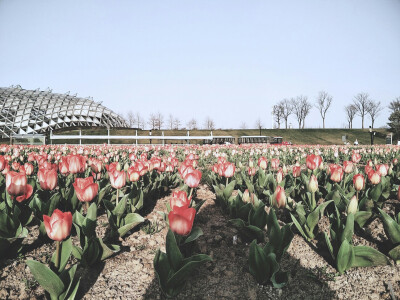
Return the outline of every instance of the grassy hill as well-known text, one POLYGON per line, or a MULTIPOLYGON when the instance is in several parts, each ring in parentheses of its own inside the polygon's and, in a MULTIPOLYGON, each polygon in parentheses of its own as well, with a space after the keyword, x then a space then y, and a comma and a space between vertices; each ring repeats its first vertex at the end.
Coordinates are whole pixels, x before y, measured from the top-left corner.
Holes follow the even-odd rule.
MULTIPOLYGON (((290 141, 294 144, 320 144, 324 145, 335 144, 343 144, 342 140, 342 136, 346 136, 349 143, 353 143, 357 139, 360 145, 365 144, 370 144, 370 134, 368 129, 299 129, 261 129, 261 135, 272 136, 282 136, 285 141, 290 141)), ((103 128, 94 127, 92 128, 66 128, 53 131, 53 135, 79 135, 79 129, 83 135, 107 135, 107 129, 103 128)), ((254 129, 248 129, 244 130, 215 130, 212 132, 214 136, 232 136, 236 138, 241 136, 260 135, 260 130, 254 129)), ((162 131, 152 130, 152 136, 159 136, 164 132, 164 136, 187 136, 187 130, 162 130, 162 131)), ((385 138, 388 133, 385 129, 375 129, 376 133, 374 140, 374 144, 385 144, 385 138)), ((124 128, 120 129, 110 129, 110 135, 136 135, 136 129, 129 129, 124 128)), ((210 135, 210 130, 194 130, 189 132, 191 136, 206 136, 210 135)), ((53 144, 62 144, 66 143, 75 144, 79 144, 79 140, 53 140, 53 144)), ((111 144, 131 144, 136 143, 134 140, 111 140, 111 144)), ((82 143, 89 144, 103 144, 108 140, 86 140, 82 139, 82 143)), ((149 130, 137 130, 138 136, 145 136, 149 134, 149 130)), ((150 140, 140 140, 138 144, 148 144, 150 140)), ((178 144, 183 142, 175 139, 175 141, 168 141, 168 143, 178 144)), ((162 140, 156 140, 152 139, 152 144, 160 144, 162 140)))

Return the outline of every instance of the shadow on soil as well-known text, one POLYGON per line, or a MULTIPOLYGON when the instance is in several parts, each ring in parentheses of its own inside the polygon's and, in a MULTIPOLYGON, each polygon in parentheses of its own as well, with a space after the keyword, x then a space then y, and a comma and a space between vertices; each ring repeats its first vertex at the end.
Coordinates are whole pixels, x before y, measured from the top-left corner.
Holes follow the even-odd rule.
MULTIPOLYGON (((248 252, 249 246, 243 243, 233 244, 233 237, 238 231, 228 226, 228 217, 212 200, 208 200, 208 205, 203 206, 196 218, 195 224, 203 229, 204 236, 200 237, 193 253, 204 253, 213 257, 213 262, 203 265, 190 276, 184 289, 175 299, 231 299, 271 299, 275 298, 286 299, 335 299, 335 292, 330 290, 326 282, 334 279, 334 274, 329 274, 323 269, 307 269, 301 266, 299 260, 292 257, 286 253, 282 260, 281 265, 283 270, 289 272, 290 279, 288 284, 281 290, 275 289, 270 285, 265 287, 259 286, 249 272, 248 267, 248 252)), ((166 299, 161 293, 159 286, 158 279, 155 277, 147 289, 143 299, 166 299)))

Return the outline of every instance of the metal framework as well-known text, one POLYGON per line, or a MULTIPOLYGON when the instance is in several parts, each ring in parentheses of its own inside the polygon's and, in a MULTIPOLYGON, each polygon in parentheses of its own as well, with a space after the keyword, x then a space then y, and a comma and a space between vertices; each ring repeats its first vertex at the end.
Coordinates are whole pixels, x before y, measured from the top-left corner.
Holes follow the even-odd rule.
POLYGON ((89 98, 81 98, 74 95, 70 95, 69 92, 64 94, 52 93, 52 90, 42 91, 40 89, 32 90, 27 90, 23 89, 19 86, 12 86, 8 88, 0 88, 0 134, 4 137, 9 137, 16 134, 32 134, 43 133, 60 128, 78 126, 96 126, 119 127, 128 127, 127 123, 118 115, 109 109, 89 98))

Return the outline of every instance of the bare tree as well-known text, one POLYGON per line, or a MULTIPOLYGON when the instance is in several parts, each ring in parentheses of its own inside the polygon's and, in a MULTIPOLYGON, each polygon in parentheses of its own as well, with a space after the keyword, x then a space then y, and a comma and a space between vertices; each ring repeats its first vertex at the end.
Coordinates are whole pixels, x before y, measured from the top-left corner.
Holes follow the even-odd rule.
POLYGON ((156 115, 152 114, 150 114, 148 122, 149 125, 151 130, 153 130, 157 129, 157 124, 158 126, 157 119, 156 115))
POLYGON ((367 108, 367 112, 369 115, 371 119, 371 127, 374 128, 374 123, 377 117, 382 110, 383 108, 380 101, 376 102, 376 101, 371 100, 368 105, 367 108))
POLYGON ((196 119, 192 118, 187 124, 188 129, 191 130, 195 130, 199 129, 197 127, 197 123, 196 119))
POLYGON ((259 118, 256 120, 255 127, 261 131, 261 130, 264 126, 264 124, 262 122, 260 118, 259 118))
POLYGON ((162 130, 161 129, 164 123, 164 119, 163 115, 159 112, 158 111, 156 115, 155 113, 156 123, 156 127, 158 130, 162 130))
POLYGON ((215 128, 215 124, 213 120, 209 117, 207 117, 204 123, 204 129, 210 130, 214 130, 215 128))
POLYGON ((181 124, 180 120, 177 118, 175 118, 173 122, 173 128, 174 130, 178 130, 181 124))
POLYGON ((171 130, 175 129, 174 128, 174 118, 172 114, 169 114, 168 121, 167 119, 168 128, 171 130))
POLYGON ((288 120, 289 116, 293 113, 294 107, 293 108, 293 103, 291 100, 287 99, 284 99, 279 102, 279 105, 283 107, 283 118, 285 121, 285 127, 287 130, 288 126, 288 120))
POLYGON ((312 107, 312 106, 308 101, 306 96, 298 96, 295 100, 293 97, 292 101, 294 109, 294 112, 298 121, 299 125, 299 129, 303 128, 304 130, 305 124, 305 119, 309 113, 312 107))
POLYGON ((349 129, 352 129, 352 126, 354 118, 357 112, 357 109, 354 104, 350 104, 345 107, 346 117, 348 124, 349 129))
POLYGON ((369 97, 370 96, 366 93, 358 93, 354 98, 354 99, 353 103, 357 110, 357 113, 360 117, 361 115, 362 123, 362 129, 364 129, 364 119, 367 112, 367 109, 370 102, 369 97))
POLYGON ((317 98, 317 103, 316 107, 317 107, 321 115, 323 122, 323 127, 325 130, 325 122, 326 114, 328 110, 331 105, 332 101, 332 96, 330 96, 327 92, 323 91, 320 91, 317 98))
POLYGON ((128 124, 130 128, 133 128, 135 125, 135 114, 131 111, 129 111, 126 115, 126 119, 128 124))
POLYGON ((244 122, 242 122, 240 126, 240 129, 247 129, 247 124, 244 122))
POLYGON ((280 103, 279 103, 275 105, 274 104, 272 112, 274 119, 278 125, 278 129, 280 129, 280 125, 282 120, 283 120, 284 116, 284 106, 280 103))

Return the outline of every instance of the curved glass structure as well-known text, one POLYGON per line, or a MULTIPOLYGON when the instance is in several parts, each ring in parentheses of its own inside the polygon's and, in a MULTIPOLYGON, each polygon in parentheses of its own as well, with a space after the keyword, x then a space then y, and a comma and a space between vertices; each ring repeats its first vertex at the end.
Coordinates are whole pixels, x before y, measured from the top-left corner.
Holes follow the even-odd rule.
POLYGON ((43 133, 55 129, 76 126, 97 126, 120 127, 129 127, 124 119, 109 109, 89 98, 80 98, 75 95, 54 93, 50 90, 44 91, 38 90, 27 90, 23 89, 19 86, 12 86, 8 88, 0 88, 0 134, 4 137, 9 137, 14 134, 28 134, 43 133))

